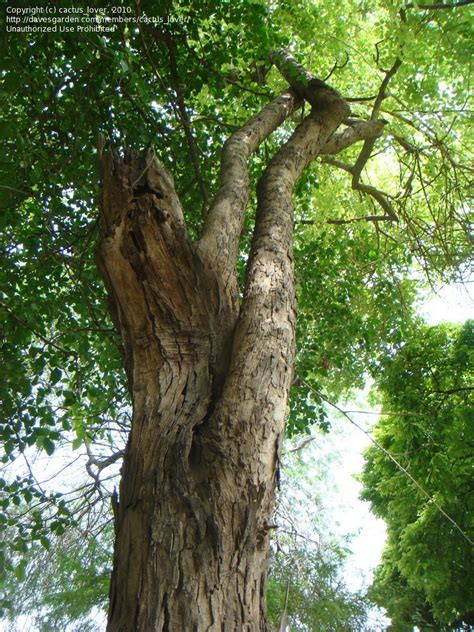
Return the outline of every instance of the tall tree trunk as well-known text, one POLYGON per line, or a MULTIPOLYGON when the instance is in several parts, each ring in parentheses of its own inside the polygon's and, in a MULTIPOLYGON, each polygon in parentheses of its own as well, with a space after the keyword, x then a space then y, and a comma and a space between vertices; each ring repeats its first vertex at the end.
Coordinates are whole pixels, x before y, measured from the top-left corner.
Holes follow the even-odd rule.
POLYGON ((293 360, 295 313, 292 259, 292 189, 300 173, 319 152, 349 111, 338 94, 322 85, 312 111, 269 164, 258 186, 258 210, 243 302, 239 305, 235 267, 239 238, 248 197, 247 156, 302 102, 294 91, 283 94, 228 140, 223 151, 220 188, 206 219, 201 238, 195 244, 188 239, 181 206, 171 178, 151 150, 143 157, 105 152, 102 157, 101 245, 98 260, 109 294, 111 314, 122 337, 124 359, 133 399, 133 422, 124 460, 115 525, 116 537, 107 632, 263 631, 268 629, 265 614, 266 571, 269 535, 278 469, 278 452, 284 428, 293 360))

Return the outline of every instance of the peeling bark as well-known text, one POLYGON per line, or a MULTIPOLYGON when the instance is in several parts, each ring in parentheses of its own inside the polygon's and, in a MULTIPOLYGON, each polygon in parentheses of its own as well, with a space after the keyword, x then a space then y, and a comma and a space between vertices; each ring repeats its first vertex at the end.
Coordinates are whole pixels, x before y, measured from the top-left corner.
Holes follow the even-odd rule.
POLYGON ((248 197, 247 157, 302 101, 294 91, 283 94, 228 140, 223 152, 220 188, 210 210, 201 237, 196 244, 188 240, 182 209, 171 177, 150 149, 144 157, 130 153, 123 158, 110 151, 102 155, 101 247, 97 257, 108 291, 112 316, 122 338, 124 359, 133 399, 132 427, 124 458, 119 500, 115 505, 116 538, 107 632, 266 631, 265 600, 268 543, 278 471, 278 452, 284 429, 294 353, 295 308, 292 245, 293 214, 292 191, 298 176, 323 148, 349 111, 343 99, 333 90, 317 84, 312 93, 313 109, 270 162, 258 186, 258 210, 243 302, 238 305, 235 269, 238 241, 248 197))

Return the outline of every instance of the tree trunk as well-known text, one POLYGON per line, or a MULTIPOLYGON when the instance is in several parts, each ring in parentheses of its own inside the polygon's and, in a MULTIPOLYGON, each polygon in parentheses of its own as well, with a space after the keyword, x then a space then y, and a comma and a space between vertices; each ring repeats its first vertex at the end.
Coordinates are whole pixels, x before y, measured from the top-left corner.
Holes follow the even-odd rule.
POLYGON ((258 186, 258 209, 243 301, 239 304, 235 267, 239 238, 248 197, 247 156, 302 102, 295 92, 284 93, 227 141, 223 151, 220 188, 206 219, 201 237, 195 244, 187 238, 182 209, 171 178, 150 149, 144 158, 130 153, 123 158, 110 151, 102 155, 101 245, 98 260, 109 294, 111 315, 122 337, 124 360, 132 394, 133 420, 124 460, 115 524, 116 535, 107 632, 263 631, 268 629, 265 614, 266 572, 269 536, 278 472, 278 452, 284 429, 293 360, 295 313, 292 259, 292 189, 299 174, 318 153, 349 111, 337 93, 319 85, 317 105, 269 164, 258 186))

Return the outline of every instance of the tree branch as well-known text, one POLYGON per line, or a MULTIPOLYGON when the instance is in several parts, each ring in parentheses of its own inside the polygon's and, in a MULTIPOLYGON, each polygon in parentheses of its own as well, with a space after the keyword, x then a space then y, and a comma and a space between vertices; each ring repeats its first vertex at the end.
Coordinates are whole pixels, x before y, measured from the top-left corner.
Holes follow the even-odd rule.
POLYGON ((345 50, 345 54, 346 58, 345 61, 341 64, 339 64, 337 60, 330 71, 323 80, 325 82, 331 77, 336 70, 338 70, 342 69, 348 64, 349 60, 350 59, 348 54, 345 50))
POLYGON ((219 188, 207 214, 197 247, 202 259, 221 277, 230 294, 236 298, 238 289, 235 268, 240 234, 242 229, 244 216, 249 196, 249 181, 247 159, 278 126, 302 104, 302 100, 292 91, 287 91, 263 108, 259 114, 231 136, 224 145, 221 158, 220 179, 219 188))
MULTIPOLYGON (((374 222, 383 220, 398 221, 398 217, 384 194, 374 187, 360 183, 360 174, 371 154, 376 140, 380 135, 386 122, 378 119, 381 104, 386 97, 386 90, 389 82, 402 63, 398 57, 392 67, 386 73, 382 82, 373 107, 370 121, 353 123, 341 133, 331 137, 319 153, 327 155, 338 153, 352 144, 361 140, 365 140, 364 144, 354 166, 350 167, 338 161, 332 163, 352 174, 352 188, 367 194, 375 199, 385 212, 384 216, 375 215, 353 220, 333 220, 332 223, 344 223, 369 219, 374 222)), ((338 92, 309 73, 300 65, 283 49, 271 54, 271 58, 295 91, 303 96, 314 107, 320 106, 322 94, 329 95, 334 99, 341 98, 338 92)), ((325 162, 331 162, 328 158, 325 162)))
POLYGON ((385 215, 371 215, 344 220, 328 220, 328 223, 339 225, 353 223, 359 221, 371 221, 375 222, 382 221, 398 221, 398 216, 384 193, 372 186, 361 183, 358 177, 354 177, 355 167, 352 167, 340 161, 328 156, 322 159, 326 163, 337 167, 353 175, 352 182, 352 188, 370 196, 380 205, 385 212, 385 215))
POLYGON ((86 469, 90 476, 95 480, 97 484, 100 484, 100 480, 99 476, 101 471, 112 465, 124 457, 124 450, 119 450, 111 454, 107 457, 101 458, 94 456, 89 446, 88 447, 86 443, 86 451, 88 456, 88 460, 86 464, 86 469), (97 467, 97 472, 92 471, 92 467, 97 467))
POLYGON ((387 90, 388 85, 391 79, 396 73, 401 65, 402 61, 398 56, 390 69, 386 73, 384 78, 381 83, 372 111, 371 116, 371 120, 377 119, 379 114, 381 105, 384 99, 388 97, 387 90))
POLYGON ((329 223, 342 224, 365 220, 370 221, 398 221, 398 217, 389 201, 386 195, 374 187, 364 184, 360 181, 361 173, 367 162, 370 158, 377 139, 380 135, 386 122, 378 118, 382 102, 387 96, 387 87, 391 78, 395 75, 401 64, 401 60, 398 56, 391 68, 386 72, 379 89, 372 111, 370 121, 365 122, 365 126, 361 123, 355 125, 348 129, 328 141, 330 151, 320 152, 327 154, 334 154, 358 140, 366 139, 354 165, 350 166, 340 161, 326 157, 323 161, 346 171, 352 175, 352 188, 369 195, 381 206, 385 213, 383 216, 373 215, 347 220, 329 220, 329 223), (337 150, 339 143, 342 149, 337 150))
POLYGON ((322 101, 335 100, 341 101, 342 97, 336 90, 321 80, 315 77, 302 66, 284 49, 279 49, 270 53, 270 58, 282 75, 288 82, 295 92, 302 97, 315 108, 319 108, 322 101))
POLYGON ((384 128, 386 122, 382 120, 372 120, 368 121, 363 121, 352 123, 341 132, 332 136, 321 150, 320 155, 332 155, 337 154, 346 148, 359 141, 378 138, 381 134, 384 128))
MULTIPOLYGON (((237 433, 243 445, 250 440, 261 446, 261 453, 276 454, 275 437, 280 437, 284 427, 287 396, 293 375, 294 335, 295 326, 293 262, 292 248, 293 236, 293 205, 292 196, 294 184, 304 170, 318 154, 334 131, 348 115, 349 107, 341 97, 334 97, 330 104, 326 101, 327 87, 322 87, 320 92, 325 92, 321 99, 314 98, 318 104, 296 129, 291 137, 272 158, 257 186, 257 217, 249 260, 244 300, 236 326, 231 362, 221 401, 230 412, 230 418, 234 420, 228 432, 237 433), (250 404, 247 415, 241 413, 251 392, 254 401, 258 401, 258 410, 250 404)), ((267 472, 261 481, 270 479, 274 472, 267 472)), ((270 464, 272 459, 261 459, 270 464)))
POLYGON ((447 394, 448 395, 457 393, 462 392, 470 392, 474 391, 474 387, 456 387, 458 388, 453 388, 445 390, 438 389, 430 391, 433 393, 447 394))

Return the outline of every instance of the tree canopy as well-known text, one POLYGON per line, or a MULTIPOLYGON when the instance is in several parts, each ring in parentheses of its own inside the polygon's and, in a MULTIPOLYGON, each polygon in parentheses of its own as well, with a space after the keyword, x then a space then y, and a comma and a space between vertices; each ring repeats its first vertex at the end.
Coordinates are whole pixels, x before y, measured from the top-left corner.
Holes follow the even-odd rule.
POLYGON ((423 325, 416 329, 394 357, 386 360, 379 387, 383 397, 383 414, 376 428, 376 440, 387 453, 374 446, 368 449, 363 477, 364 489, 363 498, 370 501, 375 514, 384 519, 388 526, 388 539, 382 562, 378 569, 372 591, 375 601, 387 608, 395 630, 412 630, 415 624, 421 629, 434 626, 438 629, 463 629, 462 625, 474 625, 474 589, 472 578, 474 524, 472 519, 474 498, 472 483, 473 451, 473 393, 472 378, 474 343, 473 321, 467 321, 464 326, 442 325, 431 327, 423 325))
MULTIPOLYGON (((14 535, 3 543, 4 567, 22 575, 21 555, 35 542, 44 546, 84 518, 77 511, 85 490, 69 495, 40 484, 30 469, 13 475, 10 465, 28 460, 34 448, 48 455, 67 445, 84 454, 90 478, 88 502, 109 503, 110 485, 104 498, 100 482, 106 467, 120 461, 132 414, 117 332, 108 315, 104 288, 97 269, 99 171, 97 148, 99 135, 124 152, 127 147, 142 149, 153 145, 163 164, 172 171, 191 235, 197 237, 218 184, 219 159, 225 139, 288 85, 269 57, 270 52, 286 48, 314 74, 334 86, 349 102, 353 112, 338 141, 353 140, 338 154, 333 146, 297 181, 294 239, 298 300, 297 360, 288 433, 304 432, 313 423, 328 423, 316 391, 334 397, 362 383, 367 372, 379 373, 385 359, 408 335, 416 286, 422 276, 432 282, 460 278, 469 261, 468 218, 469 165, 467 141, 469 73, 468 66, 473 24, 466 1, 440 6, 382 0, 344 0, 336 5, 328 0, 151 2, 116 3, 154 20, 119 23, 113 32, 17 33, 3 28, 0 132, 4 148, 0 168, 1 243, 0 324, 2 331, 2 365, 0 438, 3 444, 2 521, 14 535), (372 124, 373 135, 365 138, 363 124, 372 124)), ((255 183, 278 146, 288 138, 299 112, 269 137, 249 160, 250 182, 255 183)), ((252 197, 241 236, 238 265, 242 287, 257 207, 252 197)), ((100 3, 77 2, 83 10, 100 3)))

